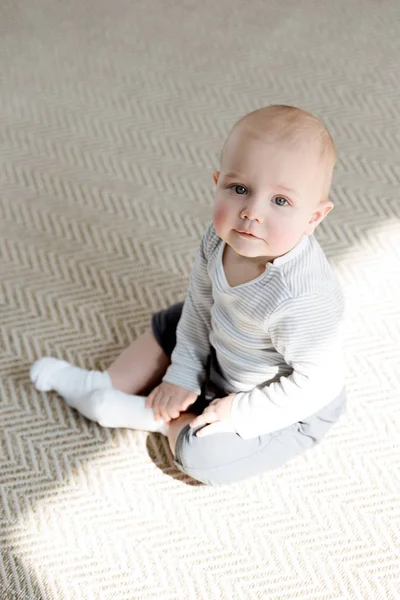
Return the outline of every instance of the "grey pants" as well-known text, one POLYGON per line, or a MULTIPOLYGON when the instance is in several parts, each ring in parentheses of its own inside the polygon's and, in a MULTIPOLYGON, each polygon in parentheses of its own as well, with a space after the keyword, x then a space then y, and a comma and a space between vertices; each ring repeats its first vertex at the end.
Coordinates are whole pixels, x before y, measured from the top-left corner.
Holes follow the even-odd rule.
MULTIPOLYGON (((188 424, 178 436, 175 451, 175 463, 179 469, 193 478, 208 485, 223 485, 239 481, 278 467, 319 443, 345 410, 346 404, 346 392, 344 388, 336 398, 322 409, 307 419, 275 432, 249 439, 242 439, 237 433, 217 433, 199 439, 195 434, 199 428, 191 429, 188 424)), ((178 303, 152 316, 152 329, 156 339, 166 354, 170 357, 176 342, 176 329, 182 310, 183 303, 178 303)), ((221 374, 214 348, 211 349, 206 371, 207 375, 201 393, 189 410, 199 415, 213 399, 223 397, 229 393, 218 387, 212 380, 214 373, 221 374)))

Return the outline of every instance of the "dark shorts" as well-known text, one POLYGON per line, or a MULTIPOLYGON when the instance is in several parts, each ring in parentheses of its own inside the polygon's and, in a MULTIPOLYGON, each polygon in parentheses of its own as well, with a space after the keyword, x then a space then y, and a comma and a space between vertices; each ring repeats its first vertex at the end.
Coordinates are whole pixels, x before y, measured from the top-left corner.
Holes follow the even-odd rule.
MULTIPOLYGON (((346 392, 344 388, 341 393, 331 402, 309 418, 278 431, 245 440, 235 433, 215 433, 202 438, 195 435, 199 428, 184 427, 178 436, 175 449, 175 463, 180 470, 201 482, 215 486, 233 483, 279 467, 319 443, 345 410, 346 404, 346 392)), ((176 328, 181 315, 183 303, 178 303, 153 315, 151 323, 154 336, 165 353, 170 357, 176 343, 176 328)), ((214 349, 211 348, 206 370, 206 378, 199 396, 189 410, 200 415, 213 399, 223 397, 230 393, 218 387, 212 380, 213 373, 221 373, 214 349)))
MULTIPOLYGON (((157 341, 168 357, 171 357, 172 352, 176 344, 176 330, 182 311, 183 303, 177 303, 157 313, 152 316, 151 324, 153 333, 157 341)), ((194 404, 190 408, 190 412, 200 415, 213 399, 226 396, 230 393, 222 389, 212 381, 212 373, 216 373, 223 377, 216 356, 215 349, 211 347, 210 354, 207 361, 205 382, 202 387, 201 392, 194 404)))

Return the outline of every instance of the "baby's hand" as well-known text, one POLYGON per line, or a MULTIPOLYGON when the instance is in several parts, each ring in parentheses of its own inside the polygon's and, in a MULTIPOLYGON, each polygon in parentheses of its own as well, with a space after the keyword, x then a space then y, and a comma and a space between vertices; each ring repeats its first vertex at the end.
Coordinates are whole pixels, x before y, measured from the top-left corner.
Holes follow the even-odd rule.
POLYGON ((153 408, 154 417, 156 421, 161 419, 168 424, 170 420, 179 417, 180 413, 185 411, 188 407, 194 403, 198 396, 198 394, 176 385, 167 382, 163 382, 153 390, 147 398, 146 403, 146 408, 153 408))
POLYGON ((213 400, 203 412, 203 413, 190 422, 190 427, 193 428, 204 425, 209 424, 207 427, 204 427, 196 433, 196 437, 203 437, 213 433, 230 432, 235 432, 231 420, 231 410, 233 401, 236 395, 235 393, 232 393, 223 398, 213 400))

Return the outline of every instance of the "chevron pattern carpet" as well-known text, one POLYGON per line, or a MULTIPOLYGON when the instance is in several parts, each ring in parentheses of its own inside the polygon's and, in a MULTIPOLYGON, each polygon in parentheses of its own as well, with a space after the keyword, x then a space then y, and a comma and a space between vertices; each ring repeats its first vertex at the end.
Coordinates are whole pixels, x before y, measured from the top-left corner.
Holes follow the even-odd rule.
POLYGON ((301 0, 164 1, 160 0, 33 0, 29 2, 4 0, 0 5, 0 118, 1 310, 0 599, 5 600, 101 600, 400 599, 399 323, 400 43, 400 5, 398 0, 301 0), (197 486, 172 466, 163 437, 131 431, 102 429, 66 407, 56 395, 36 393, 28 379, 29 366, 38 356, 52 355, 89 368, 106 368, 117 354, 148 327, 151 313, 184 298, 191 263, 212 207, 212 172, 228 128, 244 113, 267 103, 293 103, 322 116, 335 137, 339 155, 332 195, 336 207, 317 234, 342 283, 347 297, 346 347, 350 409, 320 447, 276 471, 228 488, 197 486))

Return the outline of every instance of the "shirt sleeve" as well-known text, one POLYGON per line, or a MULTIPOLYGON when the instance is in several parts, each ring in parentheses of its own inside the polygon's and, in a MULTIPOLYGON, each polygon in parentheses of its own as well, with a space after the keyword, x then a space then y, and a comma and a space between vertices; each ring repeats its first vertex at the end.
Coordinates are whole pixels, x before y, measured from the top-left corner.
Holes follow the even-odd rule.
POLYGON ((199 394, 205 378, 205 371, 208 357, 210 353, 211 309, 213 302, 211 279, 208 274, 207 266, 208 262, 207 253, 208 242, 212 231, 211 224, 203 235, 190 275, 188 289, 181 316, 176 330, 176 345, 171 356, 171 363, 166 372, 162 381, 174 384, 199 394))
POLYGON ((241 392, 236 395, 232 407, 232 421, 236 431, 242 438, 251 438, 285 428, 310 416, 326 405, 339 394, 344 385, 344 363, 342 349, 341 330, 342 310, 327 296, 308 295, 288 300, 277 308, 268 320, 268 330, 274 347, 282 356, 289 367, 293 370, 291 374, 264 385, 260 385, 249 392, 241 392))

